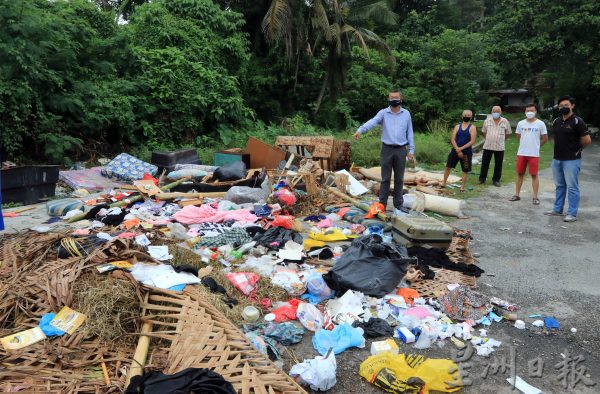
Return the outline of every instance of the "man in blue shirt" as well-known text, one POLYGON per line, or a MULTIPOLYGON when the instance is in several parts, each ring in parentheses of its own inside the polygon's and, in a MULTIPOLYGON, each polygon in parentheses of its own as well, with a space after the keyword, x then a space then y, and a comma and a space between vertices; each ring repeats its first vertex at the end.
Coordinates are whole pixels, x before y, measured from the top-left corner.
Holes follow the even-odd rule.
POLYGON ((394 191, 393 196, 394 214, 399 215, 406 210, 402 208, 403 201, 402 190, 406 160, 414 160, 414 137, 411 116, 409 111, 401 107, 402 101, 402 94, 397 89, 389 93, 388 99, 389 107, 379 111, 376 116, 358 128, 354 135, 356 139, 379 124, 382 128, 381 169, 381 183, 379 197, 380 203, 386 206, 389 195, 392 170, 394 174, 394 191))

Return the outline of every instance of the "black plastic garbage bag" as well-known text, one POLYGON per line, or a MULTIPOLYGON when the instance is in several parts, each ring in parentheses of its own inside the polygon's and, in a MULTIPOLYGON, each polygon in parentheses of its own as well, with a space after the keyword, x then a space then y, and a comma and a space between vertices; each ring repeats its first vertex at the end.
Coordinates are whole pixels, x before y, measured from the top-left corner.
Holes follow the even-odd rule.
POLYGON ((374 297, 381 297, 392 291, 399 283, 405 274, 409 264, 416 263, 416 259, 409 258, 405 247, 389 243, 383 243, 381 236, 374 234, 355 239, 350 246, 336 262, 332 270, 323 276, 330 288, 337 291, 355 290, 374 297))
POLYGON ((358 320, 354 321, 352 325, 354 327, 361 327, 364 331, 365 337, 370 338, 389 337, 393 335, 393 329, 386 320, 379 318, 375 318, 371 317, 367 322, 363 322, 358 320))
POLYGON ((157 371, 150 372, 146 374, 132 378, 130 385, 126 389, 125 394, 167 394, 203 394, 207 393, 220 394, 235 394, 236 392, 231 383, 227 382, 221 375, 208 369, 192 368, 188 368, 172 375, 166 375, 161 372, 157 371))
POLYGON ((243 179, 246 175, 246 164, 242 161, 237 161, 220 167, 215 170, 213 175, 216 180, 220 181, 231 181, 243 179))

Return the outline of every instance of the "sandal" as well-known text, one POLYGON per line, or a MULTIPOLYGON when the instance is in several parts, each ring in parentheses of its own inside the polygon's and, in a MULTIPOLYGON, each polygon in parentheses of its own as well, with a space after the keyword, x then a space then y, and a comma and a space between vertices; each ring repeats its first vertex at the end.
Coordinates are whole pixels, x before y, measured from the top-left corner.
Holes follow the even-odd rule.
POLYGON ((540 200, 537 198, 533 198, 533 205, 540 205, 540 200))
POLYGON ((514 195, 508 200, 511 201, 518 201, 522 199, 518 196, 514 195))
POLYGON ((464 189, 460 189, 461 194, 462 193, 466 192, 466 190, 464 189))

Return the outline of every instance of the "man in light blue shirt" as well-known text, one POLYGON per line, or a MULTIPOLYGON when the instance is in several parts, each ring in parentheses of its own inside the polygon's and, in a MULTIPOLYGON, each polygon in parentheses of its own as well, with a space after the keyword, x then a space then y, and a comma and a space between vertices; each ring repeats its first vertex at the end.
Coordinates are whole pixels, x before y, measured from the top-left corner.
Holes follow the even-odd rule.
POLYGON ((402 101, 402 95, 397 89, 389 93, 388 99, 389 107, 379 111, 376 116, 358 128, 354 136, 357 140, 362 135, 378 125, 382 126, 381 171, 381 183, 379 197, 380 203, 386 206, 389 195, 392 172, 394 173, 394 185, 393 202, 395 215, 400 215, 402 211, 407 212, 402 208, 403 202, 402 189, 406 160, 414 160, 414 138, 411 115, 409 111, 401 107, 402 101))

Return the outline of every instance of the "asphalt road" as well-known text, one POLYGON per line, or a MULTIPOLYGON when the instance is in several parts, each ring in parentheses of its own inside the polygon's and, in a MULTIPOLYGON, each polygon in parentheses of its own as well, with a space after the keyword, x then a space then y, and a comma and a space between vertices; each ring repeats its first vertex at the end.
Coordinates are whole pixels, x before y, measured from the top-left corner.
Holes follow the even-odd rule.
MULTIPOLYGON (((488 330, 488 336, 501 341, 503 345, 488 358, 473 356, 467 372, 472 383, 460 392, 470 394, 515 393, 506 380, 511 374, 510 366, 514 365, 514 374, 546 393, 600 393, 600 187, 600 144, 596 142, 585 151, 580 181, 582 198, 577 223, 563 223, 561 218, 544 216, 542 212, 551 208, 554 196, 551 168, 540 172, 540 206, 533 206, 531 199, 531 181, 526 177, 521 202, 508 202, 514 192, 514 184, 488 188, 481 196, 467 201, 468 219, 457 220, 452 224, 459 228, 473 230, 472 252, 479 258, 479 265, 487 272, 478 280, 479 292, 506 299, 520 306, 518 317, 526 322, 527 328, 521 331, 508 322, 494 323, 488 330), (532 327, 531 313, 555 317, 562 327, 558 332, 532 327), (558 366, 568 355, 585 357, 566 376, 566 387, 558 366), (530 360, 543 360, 542 377, 531 375, 530 360), (508 368, 493 375, 493 365, 501 363, 503 357, 508 368), (587 387, 581 379, 574 385, 579 372, 595 386, 587 387), (514 348, 514 363, 510 349, 514 348), (576 328, 576 333, 571 333, 571 328, 576 328), (487 377, 482 377, 488 367, 487 377)), ((369 355, 370 340, 365 349, 350 349, 337 356, 337 384, 329 393, 384 393, 358 376, 359 366, 369 355)), ((448 341, 443 341, 443 349, 437 346, 419 351, 408 345, 400 345, 400 352, 421 354, 436 358, 450 358, 455 347, 448 341)), ((312 335, 305 335, 303 342, 290 348, 300 360, 317 355, 310 341, 312 335)))

